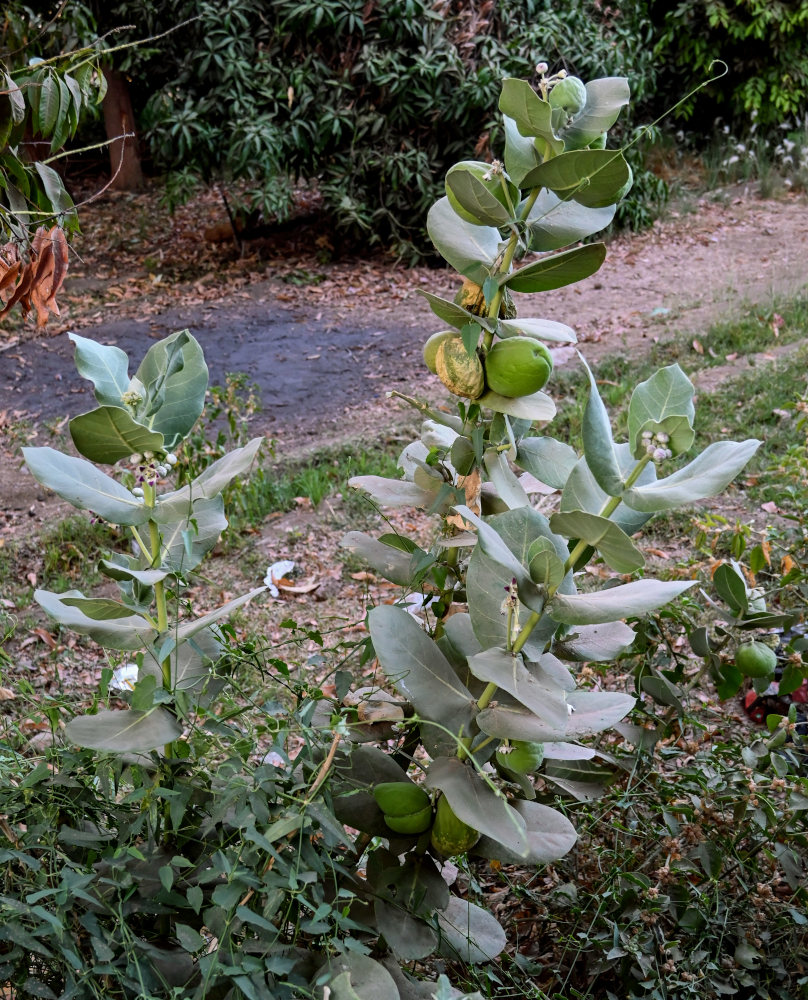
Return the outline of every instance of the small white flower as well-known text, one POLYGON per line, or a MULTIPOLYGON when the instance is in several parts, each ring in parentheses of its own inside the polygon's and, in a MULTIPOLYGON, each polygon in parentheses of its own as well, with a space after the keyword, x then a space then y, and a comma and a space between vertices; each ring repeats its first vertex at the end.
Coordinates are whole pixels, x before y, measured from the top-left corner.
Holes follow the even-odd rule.
POLYGON ((277 582, 283 578, 294 569, 295 563, 290 560, 281 560, 269 566, 263 582, 273 597, 279 597, 279 592, 277 582))
POLYGON ((431 604, 437 600, 436 595, 429 595, 421 593, 411 593, 404 599, 405 609, 411 616, 419 620, 419 612, 428 608, 431 604))
POLYGON ((109 683, 109 690, 127 691, 131 691, 138 678, 138 667, 136 663, 131 662, 127 662, 115 669, 113 676, 109 683))
POLYGON ((270 751, 262 758, 261 763, 270 766, 279 768, 285 766, 286 762, 282 756, 275 750, 270 751))
POLYGON ((536 68, 536 72, 542 75, 546 74, 549 68, 547 63, 542 61, 537 64, 536 68))

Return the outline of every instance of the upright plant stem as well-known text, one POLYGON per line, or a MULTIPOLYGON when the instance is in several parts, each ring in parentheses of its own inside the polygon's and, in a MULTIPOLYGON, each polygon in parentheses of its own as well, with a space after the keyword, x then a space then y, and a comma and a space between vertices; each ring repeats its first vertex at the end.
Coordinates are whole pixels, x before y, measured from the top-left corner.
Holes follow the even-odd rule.
MULTIPOLYGON (((160 580, 154 584, 154 590, 157 613, 158 630, 161 635, 168 631, 167 604, 164 581, 160 580)), ((149 553, 153 567, 159 566, 161 540, 159 526, 153 518, 148 521, 149 531, 149 553)), ((161 663, 162 686, 168 692, 171 688, 171 663, 169 654, 161 663)), ((143 486, 144 494, 144 504, 150 508, 154 508, 156 501, 156 492, 153 486, 147 484, 143 486)), ((163 747, 166 758, 173 757, 172 743, 168 743, 163 747)))

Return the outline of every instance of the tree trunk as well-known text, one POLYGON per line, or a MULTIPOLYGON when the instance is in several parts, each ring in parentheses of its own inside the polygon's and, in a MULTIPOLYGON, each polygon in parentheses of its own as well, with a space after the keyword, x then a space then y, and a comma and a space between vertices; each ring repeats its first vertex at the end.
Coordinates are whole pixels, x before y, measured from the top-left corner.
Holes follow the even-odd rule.
POLYGON ((111 185, 115 189, 129 191, 137 190, 143 187, 144 183, 137 138, 135 134, 135 121, 126 77, 119 71, 105 67, 104 72, 107 83, 107 90, 103 102, 104 123, 108 140, 112 140, 109 149, 110 153, 111 185))

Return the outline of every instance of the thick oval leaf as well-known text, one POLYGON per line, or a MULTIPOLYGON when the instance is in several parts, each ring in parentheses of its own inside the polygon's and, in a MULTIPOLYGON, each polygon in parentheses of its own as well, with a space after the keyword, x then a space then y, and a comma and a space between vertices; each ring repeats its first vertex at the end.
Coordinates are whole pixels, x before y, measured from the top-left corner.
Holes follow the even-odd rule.
POLYGON ((163 580, 170 575, 169 571, 162 569, 134 569, 108 559, 101 559, 99 563, 99 570, 104 575, 117 581, 136 581, 145 586, 151 586, 163 580))
MULTIPOLYGON (((476 703, 471 694, 461 682, 439 648, 408 613, 401 608, 390 605, 381 605, 372 609, 368 617, 369 629, 375 651, 386 675, 394 685, 409 701, 422 719, 438 723, 457 735, 471 735, 476 703)), ((439 744, 448 740, 434 727, 426 726, 423 732, 424 737, 439 744)))
POLYGON ((106 620, 93 618, 82 610, 81 602, 90 601, 88 606, 92 611, 96 606, 78 590, 71 590, 59 595, 45 590, 35 590, 34 598, 48 615, 63 625, 81 634, 88 635, 101 645, 118 650, 138 650, 152 641, 157 634, 157 630, 151 625, 147 619, 126 609, 127 614, 106 620))
POLYGON ((633 696, 618 692, 584 691, 576 691, 568 694, 567 699, 573 710, 568 722, 567 737, 578 739, 597 734, 613 726, 627 715, 635 706, 636 700, 633 696))
POLYGON ((202 412, 208 383, 208 371, 201 346, 187 330, 170 335, 151 347, 138 368, 135 378, 146 389, 146 399, 143 406, 137 413, 137 419, 164 436, 167 448, 172 448, 190 432, 202 412))
POLYGON ((612 223, 616 210, 616 204, 600 208, 590 208, 573 201, 563 200, 551 191, 543 189, 539 194, 527 218, 527 232, 530 250, 541 252, 556 250, 577 242, 603 230, 612 223))
POLYGON ((600 488, 609 496, 621 496, 624 485, 621 467, 613 437, 610 418, 600 395, 594 375, 588 365, 579 354, 588 376, 590 389, 582 423, 582 438, 587 464, 600 488))
POLYGON ((522 135, 513 119, 505 115, 503 121, 505 137, 504 162, 508 175, 519 187, 523 187, 525 178, 542 162, 542 156, 539 152, 532 137, 522 135))
POLYGON ((458 960, 470 964, 478 964, 495 959, 505 948, 507 942, 506 933, 493 915, 475 904, 456 896, 452 896, 447 907, 438 914, 438 924, 441 935, 440 949, 442 954, 453 960, 458 960))
POLYGON ((373 570, 388 580, 400 586, 407 586, 412 579, 413 575, 411 554, 377 540, 363 532, 353 531, 343 537, 340 544, 345 549, 362 557, 373 570))
POLYGON ((534 185, 547 188, 563 199, 571 199, 589 208, 603 208, 613 205, 618 201, 631 179, 631 171, 620 150, 587 149, 567 152, 547 160, 530 174, 530 180, 534 185))
POLYGON ((675 455, 687 451, 692 445, 694 438, 693 424, 695 413, 693 398, 695 391, 693 385, 677 363, 660 370, 635 388, 630 399, 628 415, 629 444, 634 458, 641 458, 646 451, 641 435, 645 431, 668 433, 670 439, 669 446, 675 455))
POLYGON ((337 756, 334 766, 334 777, 330 785, 334 799, 334 811, 339 821, 362 831, 381 836, 390 836, 390 830, 384 820, 382 812, 369 789, 382 782, 408 781, 406 774, 392 758, 377 747, 359 746, 352 750, 349 757, 337 756))
MULTIPOLYGON (((569 475, 563 489, 560 505, 561 511, 584 510, 590 513, 597 514, 609 500, 609 496, 599 487, 584 457, 582 457, 569 475)), ((635 511, 621 503, 609 517, 628 535, 633 535, 650 519, 650 514, 635 511)), ((627 476, 633 471, 637 463, 631 455, 628 443, 622 443, 615 446, 616 452, 622 475, 627 476)), ((650 462, 642 471, 637 482, 641 485, 654 482, 656 478, 656 467, 650 462)))
POLYGON ((578 456, 574 449, 565 443, 549 437, 526 437, 519 442, 516 461, 519 466, 540 481, 556 489, 563 489, 570 474, 578 461, 578 456))
POLYGON ((177 644, 187 640, 206 629, 212 624, 227 616, 233 611, 249 602, 258 595, 266 591, 267 587, 263 586, 254 589, 249 592, 227 602, 213 611, 193 620, 182 622, 172 630, 171 635, 176 638, 177 644))
POLYGON ((505 705, 495 705, 481 711, 477 717, 477 725, 485 734, 502 739, 517 740, 546 743, 557 740, 564 740, 567 736, 567 726, 550 727, 533 713, 519 706, 505 705))
POLYGON ((440 757, 431 762, 424 782, 426 787, 442 791, 456 816, 466 824, 503 844, 520 857, 525 857, 528 849, 525 823, 513 807, 468 765, 463 763, 456 757, 440 757))
POLYGON ((623 622, 618 621, 596 625, 579 626, 573 634, 555 643, 553 647, 554 653, 562 659, 580 662, 607 662, 615 659, 627 651, 634 641, 635 631, 623 622))
MULTIPOLYGON (((198 693, 212 680, 212 669, 221 656, 224 649, 223 644, 210 627, 203 629, 175 648, 170 657, 172 690, 179 690, 198 693)), ((147 647, 144 653, 143 670, 153 674, 162 684, 162 671, 160 662, 154 647, 147 647)))
POLYGON ((491 391, 487 391, 476 402, 495 411, 532 422, 537 421, 545 422, 552 420, 556 412, 556 406, 551 397, 541 391, 523 397, 505 397, 491 391))
POLYGON ((587 102, 583 113, 570 125, 565 129, 563 135, 566 149, 570 150, 583 149, 604 132, 608 131, 617 119, 622 108, 630 102, 630 88, 627 79, 622 77, 608 77, 594 80, 586 84, 587 102))
POLYGON ((127 390, 129 383, 128 367, 129 359, 125 352, 113 345, 104 345, 70 332, 68 335, 75 345, 74 361, 79 374, 93 383, 95 396, 100 405, 121 406, 123 392, 127 390))
POLYGON ((504 453, 493 448, 488 448, 484 454, 484 463, 492 484, 499 498, 511 509, 530 506, 530 501, 523 487, 510 468, 507 457, 504 453))
POLYGON ((501 200, 487 188, 478 175, 487 168, 491 169, 489 164, 480 164, 475 161, 462 161, 451 168, 446 177, 446 191, 469 216, 465 219, 473 224, 500 227, 511 222, 511 214, 501 200))
MULTIPOLYGON (((527 856, 523 859, 504 849, 502 845, 489 838, 482 838, 474 848, 474 853, 506 863, 517 864, 521 863, 532 864, 548 863, 562 858, 572 849, 577 839, 577 833, 571 822, 556 809, 532 801, 515 801, 514 807, 525 821, 529 848, 527 856)), ((584 752, 586 748, 576 748, 584 752)))
POLYGON ((516 336, 525 336, 548 342, 569 343, 577 342, 576 334, 573 329, 565 324, 554 321, 534 318, 526 319, 500 320, 498 330, 500 336, 504 338, 516 336))
POLYGON ((550 520, 550 526, 553 531, 567 538, 580 540, 595 548, 609 567, 620 573, 632 573, 642 568, 645 564, 645 559, 642 553, 625 533, 615 522, 603 517, 578 510, 553 514, 550 520))
POLYGON ((86 510, 109 522, 124 526, 138 525, 148 521, 150 513, 143 503, 124 487, 85 460, 63 454, 49 447, 23 448, 23 455, 27 465, 38 482, 52 490, 79 509, 86 510))
POLYGON ((378 476, 359 476, 351 478, 348 482, 349 487, 366 492, 378 505, 385 507, 410 507, 429 508, 435 501, 436 493, 408 480, 396 480, 378 476))
MULTIPOLYGON (((215 546, 228 523, 224 513, 224 504, 222 496, 216 496, 211 499, 200 499, 195 501, 184 518, 161 526, 161 567, 167 569, 171 572, 184 575, 194 569, 215 546)), ((156 518, 157 522, 166 511, 161 511, 156 518)))
POLYGON ((461 219, 453 210, 447 197, 437 201, 429 211, 427 219, 427 231, 435 247, 451 266, 461 274, 480 285, 490 276, 498 252, 501 239, 498 229, 492 227, 476 226, 461 219))
POLYGON ((258 437, 253 439, 245 446, 235 449, 214 462, 190 483, 177 490, 165 493, 157 498, 155 518, 161 525, 189 516, 192 501, 200 499, 211 499, 221 493, 236 477, 244 474, 250 469, 263 442, 264 438, 258 437))
POLYGON ((119 753, 144 752, 160 748, 176 740, 182 733, 182 728, 172 714, 160 707, 147 712, 101 710, 97 714, 76 717, 66 727, 66 736, 72 742, 80 746, 119 753))
POLYGON ((552 742, 545 744, 544 755, 544 759, 563 760, 589 760, 595 757, 595 751, 589 747, 585 747, 575 743, 559 742, 552 742))
POLYGON ((356 951, 346 951, 332 959, 317 972, 313 979, 317 984, 313 994, 321 1000, 328 996, 330 1000, 399 1000, 399 992, 391 975, 380 963, 356 951), (323 981, 327 973, 328 977, 323 981))
POLYGON ((557 593, 547 605, 547 613, 556 621, 574 625, 598 624, 647 613, 675 599, 688 589, 695 585, 696 581, 662 581, 646 579, 594 592, 569 595, 557 593))
POLYGON ((552 290, 584 279, 595 273, 601 267, 606 255, 605 245, 601 243, 592 243, 543 258, 505 276, 500 282, 514 291, 528 293, 552 290))
POLYGON ((650 485, 631 488, 623 493, 623 502, 633 509, 645 512, 652 512, 671 509, 687 503, 718 495, 740 473, 756 452, 761 443, 753 438, 743 442, 721 441, 709 445, 696 459, 680 470, 650 485))
POLYGON ((118 406, 105 405, 71 419, 68 425, 74 444, 78 451, 90 460, 98 463, 113 464, 134 454, 146 451, 163 452, 164 436, 134 421, 128 410, 118 406))
POLYGON ((478 679, 495 684, 537 715, 540 719, 552 728, 561 728, 566 724, 568 712, 564 689, 546 678, 542 681, 537 680, 526 668, 521 657, 501 649, 487 649, 469 659, 469 668, 478 679))
POLYGON ((434 951, 438 943, 438 933, 423 921, 412 916, 399 905, 377 898, 374 902, 374 913, 377 929, 396 956, 402 961, 414 961, 425 957, 434 951))
MULTIPOLYGON (((524 137, 540 137, 551 146, 554 153, 560 153, 564 146, 556 137, 552 128, 552 109, 549 103, 541 99, 533 89, 524 79, 507 78, 503 81, 499 104, 499 110, 514 122, 520 134, 524 137)), ((522 182, 512 175, 515 183, 522 186, 522 182)))

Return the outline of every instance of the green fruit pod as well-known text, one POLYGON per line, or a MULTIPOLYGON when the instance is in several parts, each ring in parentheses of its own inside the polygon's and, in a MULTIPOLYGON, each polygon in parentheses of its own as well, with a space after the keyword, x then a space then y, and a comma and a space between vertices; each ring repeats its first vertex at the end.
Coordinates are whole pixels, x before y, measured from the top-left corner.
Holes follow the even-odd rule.
POLYGON ((735 657, 735 665, 744 676, 750 678, 764 678, 773 676, 776 668, 777 658, 773 649, 761 642, 751 641, 742 645, 737 649, 735 657))
POLYGON ((507 397, 518 397, 530 395, 540 390, 546 383, 552 371, 553 365, 552 357, 548 349, 534 338, 516 336, 497 342, 485 357, 485 376, 489 388, 500 395, 507 397))
POLYGON ((446 797, 442 795, 438 800, 436 812, 430 838, 432 846, 440 855, 450 858, 468 851, 476 844, 480 836, 479 832, 459 819, 453 811, 446 797))
POLYGON ((454 337, 439 344, 436 355, 436 367, 438 376, 447 388, 456 395, 475 399, 482 395, 485 385, 485 377, 482 363, 476 353, 469 355, 460 337, 454 337))
POLYGON ((411 815, 431 806, 431 801, 429 795, 424 789, 410 781, 380 783, 372 789, 372 794, 385 816, 402 817, 411 815))
POLYGON ((423 348, 423 357, 426 365, 430 372, 437 375, 436 356, 440 344, 449 339, 457 337, 457 332, 453 329, 448 331, 442 331, 431 335, 426 342, 423 348))
POLYGON ((506 770, 519 774, 529 774, 535 772, 541 764, 544 758, 544 747, 543 743, 523 741, 512 741, 508 747, 503 746, 498 749, 495 756, 497 764, 506 770))
POLYGON ((432 824, 432 809, 430 804, 418 811, 405 816, 384 814, 385 823, 395 832, 402 834, 421 834, 428 830, 432 824))
POLYGON ((557 82, 552 88, 548 96, 548 101, 552 108, 560 108, 570 116, 576 116, 584 110, 587 102, 587 94, 585 85, 578 77, 568 76, 557 82))

